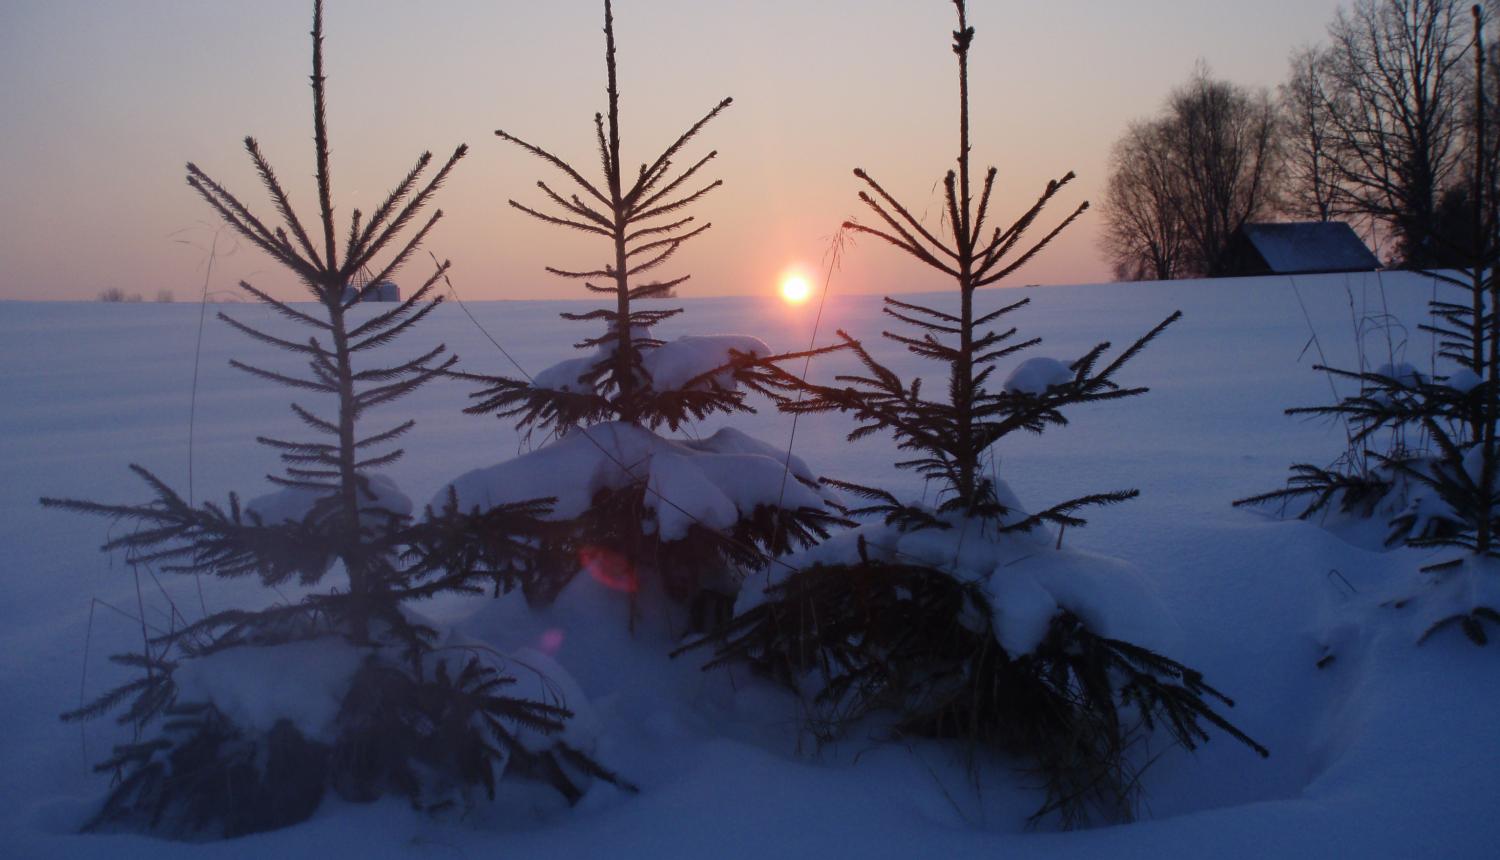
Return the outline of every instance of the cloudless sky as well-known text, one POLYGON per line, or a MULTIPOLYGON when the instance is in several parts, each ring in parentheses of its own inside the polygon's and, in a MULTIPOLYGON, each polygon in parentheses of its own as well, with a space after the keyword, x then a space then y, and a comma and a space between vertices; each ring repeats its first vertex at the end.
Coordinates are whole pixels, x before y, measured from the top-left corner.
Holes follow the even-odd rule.
MULTIPOLYGON (((300 0, 0 0, 0 299, 87 299, 106 288, 197 297, 213 233, 213 214, 184 182, 183 164, 191 159, 269 221, 273 216, 239 142, 256 135, 306 220, 314 220, 309 76, 311 3, 300 0)), ((935 224, 941 202, 939 180, 957 155, 953 4, 943 0, 621 0, 616 3, 625 162, 647 162, 724 95, 736 103, 701 135, 692 152, 720 151, 711 174, 726 182, 692 213, 715 227, 684 250, 661 274, 693 273, 683 295, 770 293, 783 270, 799 265, 816 274, 831 237, 846 216, 861 215, 851 168, 861 166, 935 224)), ((502 127, 595 172, 592 115, 605 107, 601 1, 326 0, 325 26, 334 194, 342 222, 354 207, 372 209, 424 149, 443 157, 460 141, 472 148, 437 201, 447 215, 426 246, 454 263, 453 279, 466 298, 582 298, 582 286, 546 275, 543 265, 591 269, 609 256, 598 237, 562 234, 507 207, 507 198, 538 202, 537 178, 555 179, 546 166, 492 135, 502 127)), ((1321 39, 1338 0, 971 0, 971 81, 976 165, 1000 167, 995 214, 1018 215, 1053 177, 1074 169, 1080 178, 1049 210, 1053 220, 1102 192, 1110 146, 1130 120, 1152 114, 1201 57, 1220 78, 1272 88, 1283 78, 1290 49, 1321 39)), ((1101 220, 1094 210, 1013 279, 1014 285, 1109 280, 1096 244, 1101 220)), ((942 285, 890 247, 865 239, 849 250, 833 288, 843 292, 908 291, 942 285)), ((283 298, 300 297, 299 286, 258 252, 223 235, 210 288, 225 291, 242 277, 283 298)), ((396 280, 408 285, 431 269, 424 255, 396 280)))

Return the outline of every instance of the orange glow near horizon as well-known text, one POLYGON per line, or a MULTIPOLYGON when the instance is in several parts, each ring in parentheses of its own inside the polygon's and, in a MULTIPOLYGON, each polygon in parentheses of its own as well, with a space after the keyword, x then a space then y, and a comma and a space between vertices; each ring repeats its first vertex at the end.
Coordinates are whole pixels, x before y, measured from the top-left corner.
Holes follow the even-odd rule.
POLYGON ((812 296, 812 288, 807 278, 800 274, 794 273, 787 273, 781 280, 779 291, 783 300, 789 304, 797 305, 805 302, 812 296))
MULTIPOLYGON (((182 163, 190 157, 274 229, 282 220, 237 141, 255 135, 303 221, 317 221, 316 154, 309 138, 309 12, 305 3, 0 3, 0 25, 15 34, 0 51, 0 79, 28 82, 0 89, 4 161, 28 166, 0 178, 0 300, 93 300, 107 287, 144 295, 237 292, 241 279, 281 300, 307 301, 302 283, 261 249, 238 238, 183 181, 182 163), (195 50, 166 62, 158 45, 167 39, 195 50), (214 233, 222 228, 221 249, 208 272, 214 233)), ((617 17, 626 165, 647 162, 722 96, 735 102, 673 159, 683 169, 717 149, 700 178, 725 184, 683 213, 717 225, 658 272, 664 280, 691 274, 682 297, 749 296, 790 316, 812 309, 779 295, 786 268, 799 259, 813 299, 822 297, 829 233, 853 214, 875 217, 852 196, 866 186, 847 173, 857 161, 933 230, 941 226, 941 178, 953 160, 958 126, 952 4, 826 0, 800 3, 638 3, 617 17), (673 46, 692 46, 688 75, 667 61, 673 46)), ((502 204, 508 197, 533 208, 553 203, 532 183, 547 180, 566 199, 576 188, 533 154, 490 136, 500 125, 569 160, 592 182, 600 182, 591 115, 604 107, 602 4, 454 1, 438 16, 412 3, 331 4, 325 18, 333 197, 342 231, 355 207, 371 213, 424 149, 441 157, 465 140, 473 147, 430 205, 447 213, 395 281, 408 293, 432 273, 427 251, 454 262, 454 286, 466 301, 586 299, 582 285, 547 274, 545 266, 589 271, 614 258, 601 238, 540 221, 502 204), (391 61, 429 43, 445 46, 417 63, 391 61), (403 122, 381 122, 399 104, 403 122)), ((1133 3, 968 4, 978 37, 971 72, 973 171, 1001 170, 990 207, 996 225, 1027 211, 1048 181, 1071 169, 1079 178, 1044 211, 1036 229, 1049 229, 1084 199, 1103 197, 1111 166, 1110 147, 1133 121, 1152 116, 1201 57, 1231 80, 1258 88, 1285 80, 1287 53, 1319 39, 1343 0, 1257 3, 1201 0, 1147 16, 1133 3), (1089 64, 1054 49, 1061 40, 1081 45, 1089 64), (1017 135, 1015 118, 1033 117, 1035 127, 1017 135)), ((1100 244, 1104 220, 1091 211, 1004 285, 1097 283, 1114 279, 1100 244)), ((850 248, 831 288, 838 294, 894 294, 950 287, 919 264, 873 239, 850 248)))

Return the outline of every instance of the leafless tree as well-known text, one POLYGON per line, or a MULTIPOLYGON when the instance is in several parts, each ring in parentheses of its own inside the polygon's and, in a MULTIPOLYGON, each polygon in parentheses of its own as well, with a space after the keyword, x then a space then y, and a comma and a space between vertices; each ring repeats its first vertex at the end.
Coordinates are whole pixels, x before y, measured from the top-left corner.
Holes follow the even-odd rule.
POLYGON ((1284 211, 1293 217, 1327 221, 1347 211, 1348 202, 1342 199, 1332 145, 1336 130, 1333 112, 1334 99, 1328 88, 1330 77, 1326 68, 1329 61, 1327 49, 1319 46, 1300 49, 1291 58, 1290 78, 1279 89, 1284 149, 1282 196, 1284 211))
POLYGON ((1272 211, 1272 170, 1279 157, 1275 109, 1267 93, 1253 92, 1226 81, 1211 78, 1207 69, 1201 65, 1188 83, 1173 93, 1168 106, 1177 164, 1176 189, 1192 266, 1199 274, 1211 276, 1224 274, 1230 237, 1244 224, 1272 211))
POLYGON ((1172 141, 1170 123, 1159 120, 1133 123, 1124 137, 1115 144, 1111 154, 1111 171, 1106 187, 1103 207, 1105 218, 1104 246, 1117 278, 1124 280, 1166 280, 1180 276, 1186 261, 1186 236, 1174 193, 1172 141))
POLYGON ((1443 192, 1462 179, 1463 126, 1473 72, 1466 60, 1469 37, 1465 4, 1455 0, 1357 0, 1351 8, 1340 11, 1329 29, 1330 41, 1318 67, 1325 115, 1331 123, 1332 165, 1339 194, 1347 196, 1351 210, 1377 218, 1392 235, 1396 257, 1405 264, 1422 266, 1440 262, 1440 250, 1433 246, 1439 227, 1438 208, 1443 192))
POLYGON ((1213 78, 1201 65, 1190 80, 1171 95, 1162 115, 1132 127, 1116 146, 1106 197, 1106 249, 1121 277, 1174 277, 1223 274, 1230 238, 1242 224, 1267 214, 1274 209, 1272 179, 1279 156, 1278 125, 1275 109, 1268 95, 1213 78))

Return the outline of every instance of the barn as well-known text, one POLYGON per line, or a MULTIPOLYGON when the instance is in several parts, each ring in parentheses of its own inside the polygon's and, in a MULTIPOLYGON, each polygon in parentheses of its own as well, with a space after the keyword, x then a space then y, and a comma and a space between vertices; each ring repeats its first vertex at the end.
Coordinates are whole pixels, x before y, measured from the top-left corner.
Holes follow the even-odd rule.
POLYGON ((1322 222, 1274 223, 1246 223, 1233 235, 1227 251, 1223 276, 1233 277, 1375 271, 1381 263, 1346 222, 1322 222))

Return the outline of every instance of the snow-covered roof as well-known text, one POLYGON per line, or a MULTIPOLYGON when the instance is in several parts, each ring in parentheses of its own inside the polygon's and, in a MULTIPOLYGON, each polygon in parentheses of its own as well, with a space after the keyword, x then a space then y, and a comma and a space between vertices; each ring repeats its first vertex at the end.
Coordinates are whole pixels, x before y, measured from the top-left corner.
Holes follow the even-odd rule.
POLYGON ((1324 222, 1278 223, 1246 223, 1241 229, 1243 236, 1262 258, 1272 273, 1285 274, 1349 271, 1367 271, 1379 268, 1379 261, 1345 222, 1324 222))

